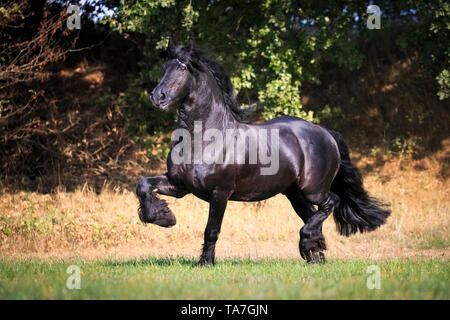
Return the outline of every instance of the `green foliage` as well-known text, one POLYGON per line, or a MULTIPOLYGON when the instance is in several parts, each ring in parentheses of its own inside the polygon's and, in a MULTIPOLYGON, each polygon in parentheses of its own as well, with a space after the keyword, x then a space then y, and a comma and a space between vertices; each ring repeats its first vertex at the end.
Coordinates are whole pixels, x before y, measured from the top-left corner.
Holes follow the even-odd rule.
MULTIPOLYGON (((384 154, 388 155, 391 154, 397 154, 402 158, 411 159, 416 151, 416 147, 418 143, 418 138, 414 136, 407 137, 396 137, 392 139, 384 138, 383 143, 384 154)), ((381 150, 378 148, 373 148, 370 155, 374 156, 378 155, 381 150)))
POLYGON ((450 54, 450 47, 449 43, 450 35, 450 7, 449 3, 443 0, 434 0, 425 2, 419 1, 405 1, 400 5, 400 9, 409 10, 408 14, 405 17, 405 27, 402 33, 398 36, 397 43, 399 47, 409 56, 417 58, 417 65, 421 70, 425 74, 435 78, 437 80, 438 88, 437 94, 442 101, 450 96, 449 82, 450 54), (411 9, 415 11, 415 14, 411 13, 411 9))
POLYGON ((332 107, 332 109, 329 105, 325 105, 322 110, 318 113, 318 118, 317 122, 322 123, 322 122, 333 123, 333 127, 337 130, 339 130, 345 127, 349 122, 349 120, 342 111, 340 107, 332 107))
MULTIPOLYGON (((140 35, 146 35, 138 39, 142 57, 138 63, 139 72, 131 77, 129 89, 126 95, 126 100, 130 107, 131 127, 133 133, 140 136, 145 132, 151 135, 169 129, 161 127, 161 119, 166 122, 171 116, 152 115, 146 89, 141 83, 149 82, 156 85, 162 76, 162 62, 161 53, 166 49, 170 35, 178 42, 186 42, 193 36, 202 47, 210 49, 210 54, 228 70, 239 101, 245 106, 260 101, 263 106, 262 116, 267 120, 280 115, 293 115, 316 121, 321 114, 306 113, 300 101, 302 86, 306 84, 319 84, 321 75, 327 72, 324 65, 356 71, 365 63, 369 63, 358 47, 356 39, 369 39, 380 30, 367 30, 367 3, 359 2, 344 3, 319 1, 312 3, 305 3, 297 1, 267 0, 255 2, 249 1, 205 1, 138 0, 134 1, 122 1, 116 16, 103 21, 114 29, 130 38, 140 35)), ((437 80, 440 87, 439 95, 441 99, 448 97, 448 70, 442 70, 442 61, 448 61, 448 26, 449 6, 445 1, 437 0, 426 4, 412 0, 404 2, 382 1, 377 2, 382 12, 382 29, 397 22, 405 28, 398 34, 397 45, 410 55, 417 55, 420 67, 429 71, 437 80)))
POLYGON ((7 109, 6 105, 11 101, 7 99, 0 99, 0 116, 2 115, 3 111, 6 111, 7 109))
POLYGON ((440 88, 438 92, 438 95, 441 100, 448 98, 450 95, 450 77, 449 70, 445 69, 441 71, 441 73, 435 78, 438 82, 440 88))
MULTIPOLYGON (((134 2, 124 1, 117 12, 117 16, 105 21, 114 29, 127 36, 145 33, 145 39, 140 41, 141 59, 138 64, 139 72, 131 77, 129 88, 124 99, 130 107, 130 130, 141 145, 150 144, 144 134, 155 135, 164 130, 160 120, 165 124, 171 116, 154 115, 148 100, 148 88, 143 88, 142 83, 157 84, 162 75, 160 54, 166 49, 170 35, 180 42, 186 42, 194 36, 203 47, 212 49, 213 57, 223 64, 228 71, 240 101, 249 104, 259 101, 263 102, 263 118, 268 119, 281 115, 296 115, 314 121, 313 112, 304 112, 300 100, 301 83, 318 83, 321 70, 320 61, 325 58, 337 60, 340 65, 351 68, 358 68, 362 62, 362 58, 347 34, 355 22, 351 17, 356 7, 342 14, 342 7, 336 6, 330 11, 324 5, 314 8, 299 5, 294 1, 263 1, 256 4, 243 1, 217 1, 211 2, 185 1, 139 0, 134 2), (339 54, 343 49, 347 53, 343 56, 339 54)), ((365 7, 357 9, 363 14, 365 7)))

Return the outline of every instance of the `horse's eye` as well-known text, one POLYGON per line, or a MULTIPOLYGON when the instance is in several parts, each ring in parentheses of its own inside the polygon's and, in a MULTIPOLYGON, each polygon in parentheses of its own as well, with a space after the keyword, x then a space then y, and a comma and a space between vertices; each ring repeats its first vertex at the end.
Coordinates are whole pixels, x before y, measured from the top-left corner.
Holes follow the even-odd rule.
POLYGON ((184 71, 185 70, 187 69, 186 65, 184 64, 179 64, 179 68, 184 71))

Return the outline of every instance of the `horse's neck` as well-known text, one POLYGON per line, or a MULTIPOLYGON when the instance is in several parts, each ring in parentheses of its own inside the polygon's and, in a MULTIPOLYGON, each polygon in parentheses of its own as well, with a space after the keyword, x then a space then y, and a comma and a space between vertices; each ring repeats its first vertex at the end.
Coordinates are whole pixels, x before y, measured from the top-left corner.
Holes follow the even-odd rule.
POLYGON ((200 82, 202 85, 200 94, 195 90, 191 93, 178 113, 178 128, 184 128, 193 133, 195 122, 201 122, 204 128, 212 128, 220 130, 237 126, 239 122, 225 104, 222 92, 220 90, 212 79, 207 79, 207 81, 200 82))

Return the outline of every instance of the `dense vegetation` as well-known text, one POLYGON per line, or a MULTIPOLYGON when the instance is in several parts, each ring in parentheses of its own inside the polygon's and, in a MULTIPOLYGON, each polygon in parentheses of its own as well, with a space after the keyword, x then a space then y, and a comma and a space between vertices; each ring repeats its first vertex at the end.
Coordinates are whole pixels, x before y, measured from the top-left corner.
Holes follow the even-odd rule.
POLYGON ((124 180, 123 164, 138 148, 144 148, 148 157, 164 158, 167 154, 170 138, 158 138, 173 128, 175 115, 156 113, 151 107, 147 94, 161 78, 165 50, 170 36, 180 43, 194 37, 199 46, 224 65, 232 80, 238 100, 244 108, 251 106, 256 109, 260 120, 285 114, 296 115, 341 131, 351 140, 355 130, 364 130, 369 122, 373 130, 362 135, 360 143, 374 152, 397 152, 410 156, 425 151, 415 148, 420 144, 436 150, 448 132, 449 62, 449 4, 443 0, 423 1, 377 1, 381 11, 381 29, 367 29, 366 21, 371 13, 364 2, 316 1, 312 3, 273 0, 253 1, 185 1, 158 0, 116 1, 71 1, 72 5, 83 3, 81 30, 66 30, 66 2, 27 1, 5 1, 0 10, 1 63, 0 68, 0 170, 3 182, 36 185, 47 190, 61 184, 70 185, 82 178, 99 175, 108 180, 124 180), (83 72, 93 65, 102 69, 104 80, 94 84, 90 83, 83 72))
MULTIPOLYGON (((319 120, 320 116, 304 110, 300 100, 302 85, 319 84, 321 76, 332 70, 347 70, 358 72, 364 64, 372 64, 363 45, 375 41, 380 44, 379 33, 396 31, 395 50, 417 61, 417 66, 430 77, 435 77, 439 83, 438 95, 442 99, 449 97, 449 41, 448 21, 450 10, 448 3, 441 1, 432 1, 428 3, 421 1, 380 1, 376 3, 381 9, 381 31, 368 29, 367 20, 369 15, 366 4, 362 2, 345 2, 323 1, 307 2, 268 0, 255 2, 251 1, 193 1, 139 0, 122 3, 117 10, 118 15, 105 21, 115 30, 131 37, 137 34, 146 35, 139 48, 142 55, 139 65, 139 72, 132 77, 129 90, 131 103, 137 106, 135 121, 144 114, 149 105, 147 91, 139 84, 150 81, 157 84, 162 75, 160 54, 166 49, 170 35, 184 43, 190 38, 196 38, 202 47, 210 49, 212 55, 225 66, 230 75, 240 102, 245 106, 260 102, 263 117, 267 119, 282 115, 295 115, 311 120, 319 120)), ((154 124, 143 121, 138 124, 138 130, 153 128, 154 124)))

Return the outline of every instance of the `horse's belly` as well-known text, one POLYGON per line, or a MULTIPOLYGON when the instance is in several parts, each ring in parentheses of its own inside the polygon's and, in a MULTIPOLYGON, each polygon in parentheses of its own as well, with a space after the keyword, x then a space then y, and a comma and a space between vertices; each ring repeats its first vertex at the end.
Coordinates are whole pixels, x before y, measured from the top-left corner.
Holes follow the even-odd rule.
POLYGON ((283 191, 277 191, 273 192, 264 192, 258 193, 254 192, 250 193, 233 193, 231 197, 230 196, 230 200, 235 201, 247 201, 245 202, 252 201, 260 201, 265 200, 274 196, 278 194, 283 191))
POLYGON ((261 201, 272 197, 283 192, 298 180, 298 172, 291 166, 286 165, 280 167, 279 171, 274 175, 261 175, 258 168, 257 172, 250 171, 243 175, 241 170, 241 175, 237 178, 235 188, 230 200, 241 201, 261 201))
POLYGON ((236 187, 229 200, 240 201, 259 201, 267 199, 272 197, 280 193, 282 193, 290 186, 294 183, 295 179, 289 179, 289 181, 285 181, 285 183, 281 184, 255 184, 251 186, 241 187, 236 187))

